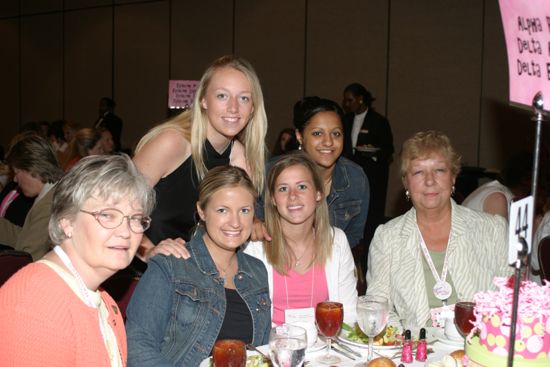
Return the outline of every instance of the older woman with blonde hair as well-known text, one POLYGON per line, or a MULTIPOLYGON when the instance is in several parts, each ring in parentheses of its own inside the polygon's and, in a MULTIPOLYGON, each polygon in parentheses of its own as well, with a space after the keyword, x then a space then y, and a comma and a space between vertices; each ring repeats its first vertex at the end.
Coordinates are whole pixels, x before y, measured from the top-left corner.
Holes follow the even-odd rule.
POLYGON ((142 138, 137 147, 134 161, 157 193, 158 203, 152 215, 153 225, 144 238, 140 252, 141 258, 145 261, 157 252, 179 256, 183 254, 183 240, 189 240, 191 229, 196 223, 195 204, 197 200, 197 187, 209 169, 218 166, 229 164, 242 168, 249 174, 258 192, 263 189, 264 174, 265 144, 264 140, 267 129, 267 121, 260 82, 252 66, 244 59, 233 56, 223 56, 213 62, 203 75, 200 82, 191 108, 170 120, 152 129, 142 138))
POLYGON ((431 315, 435 319, 442 306, 464 299, 472 299, 474 293, 491 288, 494 276, 504 276, 512 272, 507 263, 506 224, 504 218, 475 211, 456 204, 452 198, 456 178, 460 169, 460 157, 445 134, 435 131, 417 132, 404 142, 401 154, 401 174, 406 196, 413 206, 408 212, 378 227, 370 247, 367 277, 368 286, 367 293, 386 297, 390 304, 390 324, 396 326, 416 327, 431 326, 431 315))
POLYGON ((3 365, 40 366, 125 366, 127 357, 126 334, 121 313, 113 299, 99 287, 102 283, 116 272, 127 267, 133 258, 144 232, 150 224, 149 214, 154 206, 154 194, 128 156, 98 156, 85 157, 55 185, 49 228, 50 237, 56 246, 40 260, 23 268, 8 280, 0 289, 0 324, 2 328, 2 340, 0 350, 3 365))

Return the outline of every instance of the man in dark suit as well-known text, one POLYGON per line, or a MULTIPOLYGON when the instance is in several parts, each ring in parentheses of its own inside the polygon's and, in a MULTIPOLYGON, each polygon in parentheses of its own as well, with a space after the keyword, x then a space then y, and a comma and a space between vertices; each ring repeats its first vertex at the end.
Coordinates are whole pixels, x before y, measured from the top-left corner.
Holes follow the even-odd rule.
POLYGON ((103 127, 110 131, 115 145, 115 151, 118 152, 121 150, 121 143, 122 121, 114 112, 116 105, 115 101, 112 98, 104 97, 100 99, 98 111, 99 112, 99 116, 95 123, 94 127, 96 128, 103 127))
POLYGON ((369 179, 371 197, 369 207, 369 212, 363 241, 367 250, 376 228, 380 224, 385 222, 385 207, 389 172, 389 168, 394 150, 392 131, 387 119, 372 108, 372 103, 375 99, 365 87, 358 83, 352 83, 345 88, 343 96, 343 108, 346 113, 344 124, 344 155, 351 159, 362 167, 369 179))

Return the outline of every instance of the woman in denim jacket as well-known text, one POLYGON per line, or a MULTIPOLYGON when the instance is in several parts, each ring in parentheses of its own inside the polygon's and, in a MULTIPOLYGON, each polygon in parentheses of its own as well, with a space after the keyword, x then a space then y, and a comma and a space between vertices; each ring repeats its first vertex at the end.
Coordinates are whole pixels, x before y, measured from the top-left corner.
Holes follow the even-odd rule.
POLYGON ((157 255, 152 258, 133 295, 127 311, 128 366, 198 366, 202 360, 209 356, 216 339, 239 339, 257 346, 268 342, 271 325, 269 289, 266 269, 261 261, 243 253, 239 247, 249 239, 252 227, 256 195, 254 187, 244 170, 236 167, 222 166, 209 171, 200 185, 197 210, 201 220, 198 229, 187 246, 191 257, 186 260, 172 256, 157 255))

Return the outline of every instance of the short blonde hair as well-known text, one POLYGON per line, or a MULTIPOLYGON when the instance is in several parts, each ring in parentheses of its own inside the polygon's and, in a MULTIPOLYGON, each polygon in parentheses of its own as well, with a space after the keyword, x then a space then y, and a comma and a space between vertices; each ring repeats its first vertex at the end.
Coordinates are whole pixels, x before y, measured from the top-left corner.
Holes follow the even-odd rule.
POLYGON ((199 179, 202 180, 208 170, 204 161, 203 151, 207 135, 208 117, 205 109, 203 109, 200 102, 204 97, 214 73, 221 68, 229 67, 243 73, 251 85, 252 91, 253 113, 245 128, 235 137, 244 145, 247 162, 251 170, 250 175, 257 191, 262 192, 264 184, 266 150, 265 145, 265 136, 267 132, 267 119, 262 91, 259 79, 254 69, 248 61, 233 55, 227 55, 219 58, 212 63, 203 74, 196 92, 191 108, 163 124, 152 129, 141 139, 136 148, 136 153, 151 139, 166 129, 171 128, 180 132, 191 144, 193 162, 199 179))
POLYGON ((400 155, 401 161, 401 177, 405 176, 411 161, 420 158, 426 158, 435 153, 440 154, 443 156, 449 165, 451 174, 455 177, 458 175, 461 165, 461 157, 457 152, 446 135, 438 131, 430 130, 423 132, 417 132, 403 143, 402 150, 400 155))
POLYGON ((298 165, 305 167, 311 175, 315 190, 321 194, 321 198, 316 205, 313 224, 315 233, 316 245, 313 263, 321 265, 325 264, 332 254, 332 250, 334 234, 330 222, 327 204, 324 193, 324 185, 317 165, 306 153, 296 151, 283 156, 274 163, 270 170, 266 184, 265 195, 265 223, 268 231, 271 235, 272 241, 264 241, 263 246, 268 262, 281 274, 286 274, 291 266, 290 262, 291 258, 282 231, 280 216, 273 202, 272 198, 276 188, 276 182, 281 173, 287 168, 298 165))

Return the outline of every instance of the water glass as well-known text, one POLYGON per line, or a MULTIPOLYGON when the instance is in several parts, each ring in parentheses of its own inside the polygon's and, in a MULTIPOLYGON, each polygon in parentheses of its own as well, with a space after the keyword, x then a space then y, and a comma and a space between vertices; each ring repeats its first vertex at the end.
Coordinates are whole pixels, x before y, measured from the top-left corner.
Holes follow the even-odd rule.
POLYGON ((276 367, 298 367, 302 366, 305 358, 305 352, 307 345, 306 329, 298 326, 287 324, 283 324, 283 325, 272 328, 269 339, 269 347, 271 360, 276 367))

